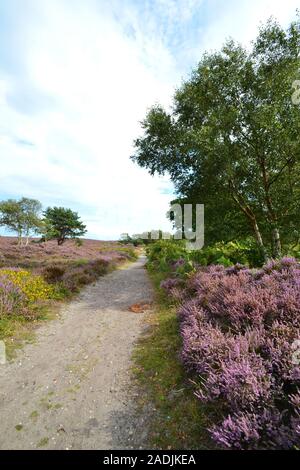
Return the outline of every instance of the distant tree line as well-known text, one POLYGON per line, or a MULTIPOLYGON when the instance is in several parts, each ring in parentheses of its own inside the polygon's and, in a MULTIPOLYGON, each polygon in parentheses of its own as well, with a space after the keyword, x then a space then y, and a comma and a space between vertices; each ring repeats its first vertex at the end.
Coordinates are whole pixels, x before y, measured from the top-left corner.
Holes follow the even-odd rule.
POLYGON ((49 207, 44 211, 42 211, 42 205, 38 200, 23 197, 18 200, 14 199, 10 199, 0 202, 0 225, 17 234, 19 245, 27 245, 30 238, 35 235, 41 235, 41 241, 45 241, 53 239, 57 240, 58 245, 62 245, 67 238, 76 239, 87 232, 86 227, 81 221, 78 213, 68 208, 60 207, 49 207))
POLYGON ((175 237, 171 233, 163 231, 160 229, 153 230, 153 229, 149 231, 145 231, 142 233, 138 233, 131 235, 128 233, 122 233, 120 237, 120 241, 125 244, 132 244, 135 246, 143 245, 147 245, 156 241, 156 240, 167 239, 172 239, 175 237))

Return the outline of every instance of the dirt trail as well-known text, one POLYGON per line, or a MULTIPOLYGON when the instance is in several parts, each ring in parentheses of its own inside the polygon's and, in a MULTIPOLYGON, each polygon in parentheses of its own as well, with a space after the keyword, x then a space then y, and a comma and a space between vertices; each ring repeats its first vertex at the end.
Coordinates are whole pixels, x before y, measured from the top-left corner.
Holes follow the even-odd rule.
POLYGON ((143 314, 128 312, 128 306, 134 303, 151 301, 152 293, 151 286, 144 268, 145 259, 141 257, 138 261, 101 278, 93 285, 87 287, 77 299, 64 307, 61 318, 43 325, 37 332, 37 339, 35 343, 26 345, 14 362, 0 367, 0 449, 97 449, 138 448, 143 446, 147 438, 147 427, 142 418, 135 413, 134 395, 129 394, 131 355, 134 343, 144 328, 143 314))

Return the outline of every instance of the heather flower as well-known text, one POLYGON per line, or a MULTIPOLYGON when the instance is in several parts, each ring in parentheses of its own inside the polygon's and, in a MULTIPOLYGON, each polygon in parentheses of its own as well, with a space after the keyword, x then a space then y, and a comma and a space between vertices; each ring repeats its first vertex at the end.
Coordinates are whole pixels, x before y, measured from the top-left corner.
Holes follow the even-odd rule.
POLYGON ((184 294, 183 283, 182 279, 176 278, 166 278, 168 279, 164 280, 160 283, 160 287, 165 290, 166 293, 170 296, 178 301, 182 301, 184 298, 184 294))
POLYGON ((284 415, 275 409, 270 410, 264 409, 259 413, 255 413, 243 412, 228 416, 221 424, 211 428, 211 432, 214 439, 221 447, 239 450, 271 449, 289 449, 297 444, 297 437, 291 434, 291 429, 284 424, 284 415))
POLYGON ((6 315, 12 315, 24 312, 26 300, 25 296, 19 287, 2 274, 0 274, 0 318, 6 315))
POLYGON ((175 287, 177 287, 179 283, 179 279, 169 278, 165 280, 164 280, 160 283, 160 287, 163 289, 166 289, 164 290, 169 291, 175 287))
POLYGON ((205 395, 211 401, 217 399, 225 401, 230 410, 235 411, 246 409, 253 409, 269 399, 271 391, 271 377, 267 374, 261 358, 253 353, 247 357, 241 357, 238 361, 237 359, 229 360, 220 364, 220 369, 211 370, 207 377, 201 395, 204 399, 205 395))
POLYGON ((258 271, 250 270, 238 265, 231 268, 220 266, 212 266, 200 269, 188 280, 183 300, 179 310, 180 326, 183 341, 182 360, 189 371, 195 374, 196 389, 195 393, 199 400, 214 404, 223 415, 223 419, 211 429, 212 438, 223 447, 239 449, 278 448, 286 449, 300 446, 300 416, 299 411, 300 365, 293 363, 293 343, 300 338, 300 264, 292 258, 284 258, 280 260, 271 262, 258 271))
POLYGON ((179 259, 171 263, 172 270, 173 269, 175 270, 185 265, 186 261, 184 258, 179 258, 179 259))

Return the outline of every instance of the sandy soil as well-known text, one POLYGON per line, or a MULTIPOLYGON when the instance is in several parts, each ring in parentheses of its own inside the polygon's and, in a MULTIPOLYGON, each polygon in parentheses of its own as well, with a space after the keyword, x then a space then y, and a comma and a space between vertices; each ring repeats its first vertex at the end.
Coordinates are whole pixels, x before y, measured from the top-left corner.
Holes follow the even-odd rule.
POLYGON ((93 285, 88 286, 77 299, 64 307, 60 319, 47 323, 38 329, 36 342, 25 346, 14 362, 0 366, 0 449, 112 449, 143 448, 147 441, 147 429, 146 420, 137 413, 134 401, 136 391, 131 391, 130 379, 131 354, 135 342, 144 328, 144 314, 131 312, 127 310, 131 304, 151 301, 152 295, 151 286, 143 266, 145 260, 142 256, 138 261, 101 278, 93 285))

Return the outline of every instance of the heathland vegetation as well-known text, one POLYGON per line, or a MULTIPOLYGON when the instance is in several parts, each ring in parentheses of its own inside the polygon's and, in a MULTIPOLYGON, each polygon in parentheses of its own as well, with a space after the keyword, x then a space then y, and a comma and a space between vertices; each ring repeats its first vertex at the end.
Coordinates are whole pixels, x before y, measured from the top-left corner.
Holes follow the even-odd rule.
POLYGON ((104 242, 77 238, 86 232, 85 225, 81 222, 77 213, 65 208, 48 208, 41 217, 42 206, 39 201, 23 198, 18 201, 12 200, 5 201, 0 204, 0 224, 17 234, 17 237, 0 237, 0 340, 6 339, 8 353, 25 338, 30 338, 33 325, 39 320, 46 318, 51 315, 59 301, 69 298, 76 293, 85 285, 93 282, 100 276, 112 270, 119 264, 127 260, 132 260, 136 258, 136 254, 133 249, 118 242, 104 242), (34 234, 40 233, 40 238, 29 238, 34 234))
MULTIPOLYGON (((300 447, 299 428, 300 424, 299 405, 300 396, 299 339, 300 291, 299 287, 300 263, 294 258, 285 257, 272 261, 260 268, 253 268, 237 263, 231 266, 224 263, 205 265, 201 264, 202 252, 187 252, 180 242, 162 240, 148 246, 148 268, 158 290, 160 310, 163 314, 158 314, 157 321, 152 333, 152 340, 144 343, 141 348, 142 358, 136 360, 142 371, 152 363, 154 383, 147 382, 153 395, 159 382, 160 393, 167 395, 172 391, 184 389, 181 394, 184 405, 184 414, 175 406, 168 408, 167 432, 170 432, 169 423, 173 423, 175 440, 179 446, 206 447, 216 446, 234 449, 291 449, 300 447), (160 363, 155 362, 158 338, 161 355, 160 363), (167 362, 171 362, 177 373, 169 375, 167 362), (155 369, 164 371, 165 376, 155 377, 155 369), (195 399, 198 400, 198 412, 195 406, 195 399), (177 365, 174 353, 177 349, 177 365)), ((164 412, 167 404, 158 401, 158 407, 164 412)), ((140 370, 140 376, 146 378, 140 370)))
POLYGON ((136 140, 133 160, 150 172, 169 175, 177 192, 176 204, 205 204, 205 246, 200 250, 188 251, 184 240, 143 241, 143 236, 123 235, 121 242, 103 242, 81 239, 87 230, 78 214, 70 209, 59 207, 48 208, 43 212, 39 201, 25 198, 0 202, 0 224, 16 234, 18 238, 0 237, 0 339, 5 338, 8 346, 17 343, 18 332, 44 317, 51 307, 112 269, 119 263, 136 257, 134 245, 145 244, 148 257, 147 267, 156 288, 157 309, 149 314, 150 327, 137 345, 134 355, 136 376, 146 392, 141 398, 154 404, 156 410, 150 434, 152 445, 161 448, 294 449, 300 449, 300 118, 300 108, 291 100, 299 72, 300 28, 298 19, 285 30, 272 20, 262 27, 250 50, 230 41, 218 52, 205 54, 189 79, 176 91, 171 113, 157 105, 150 109, 143 123, 144 134, 136 140))
POLYGON ((133 159, 152 173, 169 174, 178 195, 175 203, 205 204, 205 245, 202 250, 187 251, 184 241, 160 240, 147 246, 148 268, 157 286, 158 303, 163 314, 157 316, 150 338, 144 340, 141 346, 141 359, 137 358, 138 374, 152 396, 163 395, 164 399, 155 401, 159 412, 166 419, 159 422, 163 432, 156 432, 156 444, 166 443, 166 434, 180 447, 214 447, 234 449, 299 449, 300 445, 300 322, 300 247, 299 243, 300 161, 300 109, 292 101, 293 84, 298 77, 299 69, 300 32, 299 21, 293 22, 285 31, 272 19, 261 29, 250 51, 231 41, 227 42, 221 51, 204 55, 189 79, 176 91, 171 114, 157 104, 148 113, 143 123, 144 134, 136 140, 133 159), (173 406, 166 406, 166 396, 173 396, 173 406), (167 372, 167 361, 172 362, 171 373, 167 372), (177 404, 181 400, 184 405, 182 414, 177 404), (145 379, 152 369, 151 382, 145 379), (157 348, 160 352, 161 361, 157 362, 157 348), (155 369, 161 372, 160 378, 155 375, 155 369))

